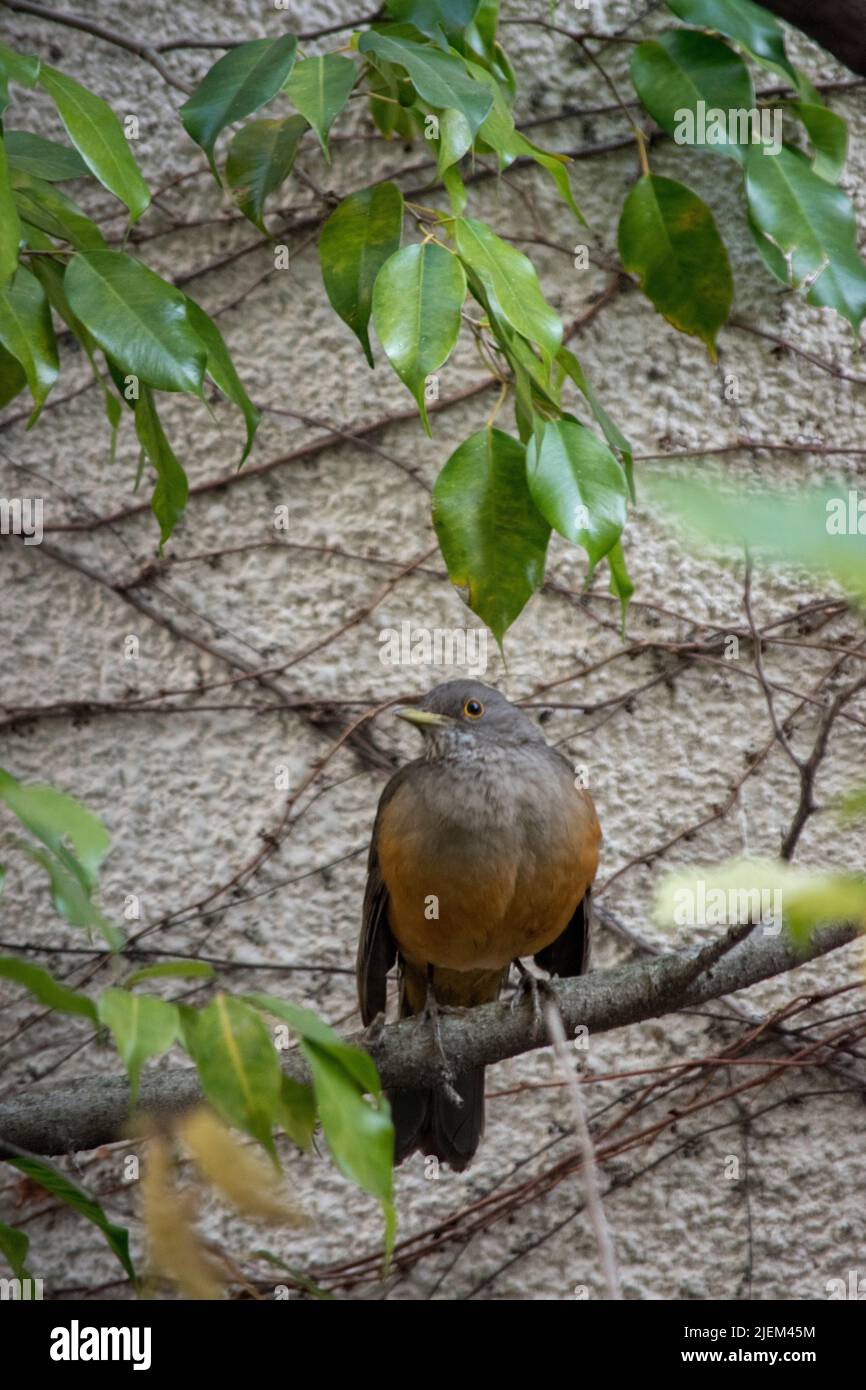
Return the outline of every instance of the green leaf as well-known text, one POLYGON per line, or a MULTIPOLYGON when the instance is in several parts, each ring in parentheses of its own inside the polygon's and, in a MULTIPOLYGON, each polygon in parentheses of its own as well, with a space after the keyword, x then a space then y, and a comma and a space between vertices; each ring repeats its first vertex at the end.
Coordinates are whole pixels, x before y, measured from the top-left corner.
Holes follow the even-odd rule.
POLYGON ((393 1191, 394 1130, 387 1100, 382 1096, 376 1105, 366 1099, 353 1079, 328 1048, 305 1038, 300 1046, 311 1070, 319 1117, 327 1144, 337 1166, 348 1178, 380 1201, 386 1216, 386 1246, 389 1254, 392 1245, 394 1228, 393 1191))
POLYGON ((20 363, 0 343, 0 410, 19 394, 26 384, 26 377, 20 363))
POLYGON ((559 391, 556 383, 552 378, 549 361, 542 362, 528 342, 511 328, 499 315, 480 286, 472 277, 471 288, 476 297, 480 296, 486 310, 491 330, 518 378, 521 370, 530 378, 532 392, 539 400, 559 407, 559 391))
POLYGON ((23 1232, 0 1222, 0 1250, 12 1270, 14 1277, 23 1280, 32 1278, 25 1266, 25 1262, 29 1248, 29 1237, 23 1232))
POLYGON ((444 364, 454 346, 460 329, 460 315, 466 292, 466 279, 459 260, 440 245, 431 242, 408 246, 394 253, 383 265, 373 286, 372 317, 377 335, 392 366, 416 399, 425 428, 430 433, 424 396, 426 378, 444 364))
POLYGON ((508 164, 516 155, 516 150, 511 149, 512 142, 521 138, 515 130, 514 120, 510 106, 499 84, 491 73, 479 63, 466 59, 466 67, 475 79, 487 87, 491 94, 492 104, 490 111, 478 131, 478 137, 500 155, 500 167, 508 164))
POLYGON ((213 966, 206 961, 191 961, 181 960, 161 963, 141 968, 133 972, 125 981, 125 989, 131 989, 134 985, 146 980, 168 978, 196 979, 203 978, 212 978, 216 975, 213 966))
MULTIPOLYGON (((347 1044, 313 1012, 270 995, 256 994, 247 996, 245 1001, 283 1020, 300 1037, 300 1047, 312 1074, 316 1105, 326 1141, 338 1167, 348 1178, 380 1200, 386 1220, 386 1250, 390 1255, 396 1219, 393 1207, 393 1172, 394 1132, 388 1103, 384 1096, 375 1065, 368 1054, 347 1044)), ((281 1120, 287 1133, 304 1147, 311 1134, 308 1089, 283 1077, 285 1111, 281 1120)))
POLYGON ((760 230, 750 212, 747 209, 747 223, 756 249, 771 274, 787 285, 789 281, 789 268, 785 259, 778 247, 766 238, 760 230))
POLYGON ((508 435, 489 426, 467 438, 448 459, 433 489, 433 520, 451 583, 468 590, 467 605, 488 625, 500 646, 504 635, 542 581, 550 529, 533 504, 526 477, 526 452, 523 445, 508 435))
POLYGON ((89 174, 89 168, 75 149, 28 131, 20 130, 7 130, 4 135, 9 167, 22 170, 46 181, 58 181, 83 177, 89 174))
POLYGON ((369 339, 368 326, 371 313, 374 283, 381 267, 400 247, 403 218, 403 199, 399 188, 393 183, 385 182, 352 194, 340 203, 324 224, 319 238, 319 255, 324 285, 331 305, 360 341, 369 365, 374 366, 369 339))
MULTIPOLYGON (((87 356, 103 397, 104 408, 114 436, 120 423, 122 407, 99 368, 96 358, 97 345, 89 332, 73 313, 67 301, 64 285, 65 263, 47 254, 33 258, 32 271, 45 291, 51 306, 70 328, 87 356)), ((54 249, 51 240, 36 229, 28 228, 26 239, 28 246, 49 251, 54 249)), ((114 441, 112 437, 112 462, 114 441)))
POLYGON ((285 85, 285 89, 296 108, 316 132, 326 159, 330 164, 330 153, 328 147, 328 134, 335 119, 345 106, 357 78, 357 66, 349 59, 337 53, 307 58, 297 65, 285 85))
POLYGON ((206 1096, 227 1122, 241 1129, 260 1142, 269 1154, 274 1155, 273 1126, 281 1120, 282 1076, 272 1036, 258 1011, 242 1000, 219 994, 211 1004, 200 1010, 183 1007, 180 1011, 185 1044, 195 1064, 206 1096))
POLYGON ((562 199, 581 223, 586 225, 586 220, 574 199, 566 166, 569 161, 567 157, 542 150, 516 130, 512 139, 509 143, 509 152, 514 155, 527 157, 532 159, 550 174, 562 199))
POLYGON ((40 85, 52 98, 70 138, 86 164, 99 181, 128 208, 131 222, 135 222, 150 204, 150 192, 133 157, 119 121, 107 103, 71 78, 55 69, 43 64, 39 76, 40 85))
POLYGON ((462 216, 468 201, 468 197, 463 181, 457 168, 453 166, 445 171, 442 179, 443 185, 448 195, 453 216, 462 216))
POLYGON ((473 135, 467 120, 460 111, 449 109, 441 113, 439 121, 439 134, 437 148, 437 168, 440 178, 468 152, 473 142, 473 135))
POLYGON ((12 171, 11 180, 21 217, 45 233, 66 241, 80 251, 106 249, 106 243, 101 232, 94 222, 83 213, 73 201, 49 182, 20 169, 12 171))
POLYGON ((359 40, 359 50, 387 60, 405 69, 420 97, 437 110, 454 109, 463 113, 474 137, 492 106, 492 95, 482 83, 473 80, 462 61, 457 57, 434 48, 402 38, 392 38, 386 34, 368 31, 359 40))
POLYGON ((712 361, 716 361, 716 334, 728 316, 733 298, 733 283, 727 254, 709 209, 692 191, 680 183, 655 175, 643 176, 632 188, 624 205, 619 224, 619 251, 625 269, 638 275, 643 290, 659 312, 679 331, 699 338, 706 344, 712 361))
POLYGON ((290 116, 279 119, 264 119, 249 123, 237 132, 230 145, 225 167, 225 179, 241 212, 266 235, 268 234, 263 218, 264 203, 268 195, 281 185, 291 172, 300 141, 308 128, 306 120, 301 116, 290 116))
POLYGON ((105 353, 144 383, 166 391, 189 391, 200 396, 207 357, 206 349, 190 322, 186 296, 127 254, 105 250, 84 253, 72 258, 64 278, 69 305, 105 353))
POLYGON ((367 77, 369 111, 376 126, 386 139, 397 137, 410 144, 417 132, 417 111, 405 109, 400 100, 407 86, 415 94, 410 82, 399 80, 403 77, 400 69, 381 60, 379 66, 370 70, 367 77))
POLYGON ((850 321, 856 331, 866 313, 866 267, 858 254, 854 213, 848 197, 816 174, 804 159, 784 148, 775 157, 765 158, 754 148, 746 163, 746 189, 751 217, 758 231, 782 253, 786 261, 787 283, 800 287, 808 285, 807 302, 834 309, 850 321))
POLYGON ((186 473, 174 454, 160 422, 151 390, 146 385, 142 385, 139 397, 135 404, 135 418, 136 432, 141 445, 157 474, 157 482, 151 498, 151 507, 160 525, 162 546, 169 539, 186 506, 189 491, 186 473))
POLYGON ((479 7, 480 0, 386 0, 385 9, 395 21, 412 24, 421 33, 431 38, 446 52, 448 47, 448 36, 457 35, 472 22, 479 7))
POLYGON ((57 910, 74 925, 98 929, 115 950, 122 944, 123 936, 90 901, 96 884, 97 872, 110 843, 108 835, 100 821, 73 799, 43 784, 22 784, 0 768, 0 798, 25 827, 47 847, 47 852, 20 840, 15 842, 20 850, 45 870, 49 877, 54 904, 57 910))
POLYGON ((629 493, 633 503, 636 499, 633 472, 634 466, 632 445, 619 429, 600 402, 577 357, 566 347, 562 347, 557 355, 557 362, 561 368, 572 380, 584 396, 595 419, 612 449, 620 454, 625 471, 629 493))
POLYGON ((37 783, 24 784, 0 768, 0 798, 26 828, 39 839, 73 871, 87 890, 92 890, 96 885, 99 868, 110 846, 109 834, 100 820, 73 798, 49 786, 37 783), (73 856, 66 848, 66 840, 72 846, 73 856))
POLYGON ((312 1087, 296 1081, 287 1075, 283 1075, 280 1102, 278 1109, 278 1120, 288 1137, 303 1150, 307 1151, 311 1147, 316 1124, 316 1109, 314 1093, 312 1087))
POLYGON ((294 1005, 278 997, 260 993, 245 995, 246 1001, 282 1020, 301 1038, 311 1041, 328 1050, 365 1093, 369 1093, 376 1097, 381 1096, 381 1085, 376 1067, 369 1054, 344 1042, 321 1018, 311 1010, 294 1005))
POLYGON ((3 139, 0 135, 0 289, 5 288, 13 276, 18 266, 18 250, 22 232, 21 225, 10 181, 6 146, 3 139))
POLYGON ((837 182, 846 162, 848 147, 848 127, 843 119, 823 105, 804 102, 791 102, 790 110, 803 122, 814 150, 813 169, 818 176, 831 183, 837 182))
POLYGON ((496 34, 499 17, 500 0, 482 0, 477 8, 472 29, 482 52, 486 53, 492 51, 495 46, 496 34))
POLYGON ((515 421, 520 442, 525 445, 532 438, 535 426, 541 416, 536 413, 539 402, 529 375, 519 363, 515 363, 513 367, 515 382, 514 392, 515 396, 514 405, 515 421))
POLYGON ((796 88, 799 83, 798 75, 786 56, 783 31, 773 16, 764 8, 747 0, 668 0, 669 8, 688 24, 717 31, 740 44, 763 66, 792 80, 796 88))
POLYGON ((20 1156, 7 1159, 9 1163, 53 1196, 57 1197, 101 1230, 109 1246, 132 1281, 137 1284, 137 1277, 129 1252, 129 1231, 109 1221, 101 1205, 85 1191, 74 1183, 63 1173, 45 1160, 31 1157, 20 1156))
POLYGON ((794 869, 795 876, 782 888, 785 920, 795 943, 806 945, 816 928, 838 922, 853 921, 866 926, 866 882, 862 877, 852 874, 819 873, 794 869))
POLYGON ((588 581, 597 563, 618 541, 626 520, 627 484, 623 469, 612 453, 589 429, 575 421, 564 418, 547 422, 528 443, 526 459, 527 477, 530 493, 538 511, 552 528, 569 540, 585 549, 589 558, 588 581))
POLYGON ((626 564, 621 542, 617 542, 608 554, 607 558, 610 570, 610 592, 619 599, 621 610, 621 636, 625 637, 626 620, 629 603, 634 592, 634 585, 629 575, 626 564))
POLYGON ((57 377, 59 368, 56 343, 48 301, 40 283, 26 268, 20 265, 10 284, 0 290, 0 342, 12 356, 18 360, 25 374, 34 403, 34 409, 28 421, 28 429, 34 424, 57 377))
POLYGON ((507 93, 509 101, 513 102, 517 94, 517 81, 515 73, 507 53, 499 42, 494 42, 492 46, 492 51, 489 59, 491 71, 507 93))
POLYGON ((250 452, 261 417, 260 413, 252 403, 237 372, 225 342, 213 321, 188 295, 186 299, 189 322, 207 350, 206 371, 220 391, 242 412, 246 423, 246 442, 238 467, 243 465, 250 452))
POLYGON ((185 104, 180 109, 180 116, 187 133, 205 151, 214 177, 218 177, 213 154, 216 139, 225 127, 246 117, 275 96, 285 82, 295 62, 297 41, 294 35, 286 34, 277 39, 258 39, 239 44, 216 62, 185 104))
POLYGON ((562 322, 544 298, 533 265, 525 255, 495 235, 486 224, 476 220, 460 218, 455 223, 456 242, 461 258, 480 280, 495 312, 499 314, 519 333, 536 344, 548 361, 554 357, 562 341, 562 322))
POLYGON ((98 931, 114 952, 124 944, 124 934, 108 920, 91 901, 91 895, 82 885, 79 875, 69 869, 65 860, 45 850, 33 846, 30 842, 16 838, 13 842, 18 850, 40 866, 48 875, 53 904, 57 912, 74 926, 98 931))
POLYGON ((41 65, 39 57, 29 55, 24 55, 17 52, 4 43, 0 42, 0 74, 8 81, 14 81, 29 88, 33 87, 38 79, 41 65))
POLYGON ((495 76, 478 63, 465 59, 467 70, 491 92, 493 104, 477 135, 499 155, 502 168, 518 157, 531 158, 551 175, 560 195, 580 222, 586 222, 574 199, 566 166, 570 162, 568 157, 540 149, 515 128, 514 121, 509 105, 495 76))
POLYGON ((94 1023, 98 1022, 97 1010, 92 1001, 85 995, 69 989, 54 979, 48 971, 22 959, 11 957, 0 957, 0 976, 21 985, 41 1003, 59 1012, 85 1017, 94 1023))
POLYGON ((130 1085, 130 1109, 134 1108, 137 1098, 141 1071, 145 1061, 168 1051, 178 1037, 179 1029, 179 1014, 176 1006, 154 997, 131 993, 124 989, 108 988, 103 991, 98 1000, 98 1019, 110 1029, 121 1058, 127 1068, 130 1085))
POLYGON ((698 915, 715 928, 750 920, 764 922, 764 929, 776 934, 784 922, 796 944, 806 945, 816 927, 830 923, 857 922, 866 925, 866 880, 862 876, 804 869, 779 860, 737 859, 719 865, 701 866, 668 874, 658 889, 653 916, 659 925, 692 925, 688 918, 698 915))
POLYGON ((707 540, 715 547, 733 547, 739 557, 745 548, 780 562, 824 574, 828 573, 862 603, 866 603, 866 535, 859 531, 858 493, 842 486, 792 496, 768 492, 732 491, 720 474, 706 481, 707 467, 703 467, 704 482, 657 477, 646 480, 650 495, 672 516, 679 517, 684 524, 686 539, 705 553, 707 540))
POLYGON ((849 820, 859 820, 866 817, 866 787, 860 786, 845 795, 839 808, 841 818, 849 820))
POLYGON ((645 108, 662 129, 679 143, 713 150, 742 162, 751 137, 750 113, 755 107, 755 94, 751 77, 743 60, 724 42, 699 32, 676 30, 660 34, 658 38, 638 44, 632 55, 630 69, 636 91, 645 108), (731 111, 742 111, 745 130, 731 132, 728 118, 731 111), (712 111, 720 111, 724 118, 718 129, 712 120, 699 121, 698 102, 704 102, 703 115, 708 118, 712 111), (742 142, 728 139, 731 134, 745 136, 742 142), (702 139, 703 134, 720 139, 702 139))

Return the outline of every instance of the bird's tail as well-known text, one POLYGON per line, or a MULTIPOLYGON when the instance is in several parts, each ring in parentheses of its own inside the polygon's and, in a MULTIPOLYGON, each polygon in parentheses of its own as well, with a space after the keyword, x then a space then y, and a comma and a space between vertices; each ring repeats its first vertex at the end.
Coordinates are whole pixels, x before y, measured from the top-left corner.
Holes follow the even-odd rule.
POLYGON ((417 1149, 427 1156, 434 1156, 459 1172, 466 1167, 476 1152, 484 1129, 485 1108, 484 1103, 485 1069, 480 1067, 459 1075, 452 1083, 463 1104, 459 1104, 441 1088, 409 1089, 389 1093, 395 1133, 395 1163, 399 1164, 417 1149))
MULTIPOLYGON (((475 1154, 484 1131, 485 1113, 485 1069, 482 1065, 450 1079, 457 1098, 440 1087, 407 1089, 389 1094, 395 1133, 395 1163, 399 1164, 415 1151, 437 1158, 459 1172, 466 1168, 475 1154)), ((437 973, 435 983, 438 1002, 445 1007, 456 1005, 470 1006, 495 1000, 508 973, 506 970, 463 972, 456 981, 447 971, 437 973)), ((401 983, 399 1015, 405 1018, 421 1012, 430 984, 423 971, 404 962, 401 983)))

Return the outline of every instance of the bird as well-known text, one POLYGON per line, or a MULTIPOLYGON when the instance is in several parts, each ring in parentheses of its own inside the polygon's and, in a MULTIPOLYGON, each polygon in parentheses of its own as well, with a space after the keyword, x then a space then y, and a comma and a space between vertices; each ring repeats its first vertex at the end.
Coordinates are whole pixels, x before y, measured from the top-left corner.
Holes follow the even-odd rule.
POLYGON ((601 832, 593 801, 566 759, 547 743, 540 727, 500 692, 477 680, 457 679, 440 684, 416 703, 393 711, 423 735, 423 753, 393 774, 380 796, 371 839, 357 958, 357 984, 361 1018, 368 1028, 384 1020, 388 971, 399 965, 399 1016, 424 1015, 430 1022, 443 1066, 440 1084, 389 1092, 397 1165, 417 1150, 462 1172, 476 1153, 484 1128, 484 1067, 450 1075, 437 1024, 442 1010, 471 1008, 497 999, 515 963, 520 974, 518 998, 528 989, 538 1011, 538 982, 521 961, 528 956, 551 975, 573 977, 588 970, 591 939, 591 891, 597 868, 601 832))

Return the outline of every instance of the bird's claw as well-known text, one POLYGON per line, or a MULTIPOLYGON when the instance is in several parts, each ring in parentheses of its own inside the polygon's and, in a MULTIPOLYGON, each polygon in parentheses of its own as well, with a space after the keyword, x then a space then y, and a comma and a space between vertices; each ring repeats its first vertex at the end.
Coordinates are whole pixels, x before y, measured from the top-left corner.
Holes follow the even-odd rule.
POLYGON ((537 976, 527 969, 520 960, 516 959, 514 963, 519 973, 519 979, 511 1003, 511 1010, 514 1011, 521 1006, 524 998, 529 995, 531 999, 533 1016, 533 1032, 540 1032, 543 1026, 543 1016, 541 1004, 542 995, 554 996, 552 986, 548 980, 537 976))
POLYGON ((434 1050, 439 1066, 439 1085, 454 1105, 462 1106, 463 1100, 454 1087, 454 1071, 446 1055, 441 1035, 440 1018, 442 1013, 450 1011, 436 1001, 432 986, 428 989, 422 1016, 430 1028, 434 1050))
POLYGON ((386 1017, 384 1011, 379 1011, 363 1031, 363 1038, 364 1046, 368 1049, 375 1046, 382 1034, 386 1021, 386 1017))

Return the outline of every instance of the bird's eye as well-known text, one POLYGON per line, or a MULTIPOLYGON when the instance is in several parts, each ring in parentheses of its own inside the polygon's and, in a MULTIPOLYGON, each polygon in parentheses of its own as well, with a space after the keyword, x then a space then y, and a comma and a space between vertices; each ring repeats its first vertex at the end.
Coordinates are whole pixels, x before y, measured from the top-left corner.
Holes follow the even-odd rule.
POLYGON ((475 699, 468 699, 464 705, 464 713, 468 718, 477 719, 483 715, 484 711, 484 707, 482 703, 475 699))

